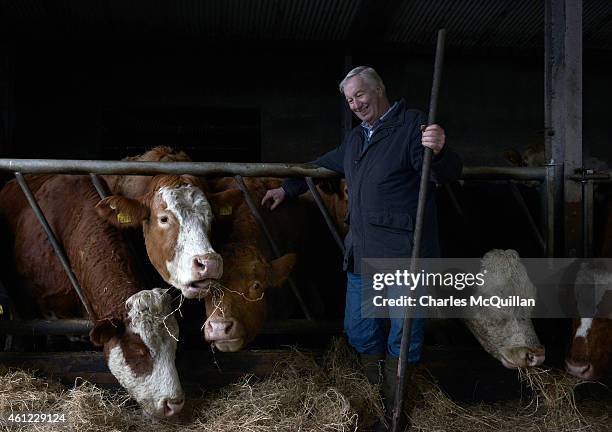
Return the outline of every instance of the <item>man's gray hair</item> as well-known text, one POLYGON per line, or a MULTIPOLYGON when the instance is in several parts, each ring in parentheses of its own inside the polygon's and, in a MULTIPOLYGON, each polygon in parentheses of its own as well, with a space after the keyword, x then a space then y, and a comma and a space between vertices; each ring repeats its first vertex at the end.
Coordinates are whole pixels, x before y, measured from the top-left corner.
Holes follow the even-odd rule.
POLYGON ((359 75, 362 76, 365 81, 373 87, 379 87, 383 90, 383 94, 385 94, 385 88, 384 84, 382 80, 376 71, 372 68, 368 66, 359 66, 349 71, 343 80, 339 83, 339 89, 342 94, 344 94, 344 87, 348 80, 355 76, 359 75))

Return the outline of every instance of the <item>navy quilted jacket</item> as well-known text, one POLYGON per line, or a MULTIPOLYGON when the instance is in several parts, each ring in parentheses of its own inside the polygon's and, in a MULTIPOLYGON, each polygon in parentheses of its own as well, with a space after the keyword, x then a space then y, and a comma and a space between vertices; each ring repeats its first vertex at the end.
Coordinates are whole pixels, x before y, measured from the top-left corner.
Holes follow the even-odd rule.
MULTIPOLYGON (((416 216, 420 178, 424 148, 421 143, 421 125, 426 124, 426 116, 419 111, 407 109, 405 101, 401 100, 398 107, 394 109, 372 136, 364 152, 365 135, 362 126, 355 127, 341 146, 323 155, 312 163, 343 174, 347 181, 349 200, 347 219, 350 228, 345 240, 346 254, 344 258, 344 270, 361 274, 361 258, 405 258, 411 256, 414 224, 416 216)), ((439 250, 434 187, 430 187, 428 196, 423 227, 421 257, 439 257, 439 250)), ((432 180, 441 183, 457 179, 461 173, 462 163, 458 155, 445 145, 443 151, 432 159, 432 180)), ((293 197, 305 192, 307 188, 303 179, 288 179, 283 184, 287 197, 293 197)))

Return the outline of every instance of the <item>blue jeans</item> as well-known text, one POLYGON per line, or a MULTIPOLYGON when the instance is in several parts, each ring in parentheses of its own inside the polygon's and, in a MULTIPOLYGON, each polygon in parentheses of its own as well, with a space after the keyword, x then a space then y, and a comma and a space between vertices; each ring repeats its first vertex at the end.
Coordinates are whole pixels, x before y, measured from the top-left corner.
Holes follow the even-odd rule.
MULTIPOLYGON (((362 318, 361 308, 362 290, 362 276, 347 271, 347 282, 346 303, 344 323, 344 328, 351 346, 358 352, 362 354, 382 354, 387 353, 392 356, 399 357, 403 323, 403 318, 362 318)), ((417 362, 421 357, 424 338, 424 319, 415 317, 412 321, 411 336, 408 358, 408 362, 417 362)))

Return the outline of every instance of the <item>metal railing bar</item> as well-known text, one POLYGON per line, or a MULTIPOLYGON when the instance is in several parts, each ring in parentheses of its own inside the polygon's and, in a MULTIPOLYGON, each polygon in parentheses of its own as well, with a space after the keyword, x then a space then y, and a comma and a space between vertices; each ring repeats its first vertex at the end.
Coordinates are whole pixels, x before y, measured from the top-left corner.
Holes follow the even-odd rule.
POLYGON ((121 161, 81 160, 18 159, 0 159, 0 171, 18 171, 24 173, 69 174, 126 174, 141 175, 172 174, 179 175, 187 173, 200 176, 267 176, 292 177, 309 176, 319 178, 330 178, 339 176, 333 171, 305 164, 265 163, 236 163, 214 162, 155 162, 121 161))
MULTIPOLYGON (((0 158, 0 171, 20 172, 24 173, 69 174, 89 174, 93 172, 99 174, 130 174, 137 175, 172 174, 190 174, 202 176, 231 176, 240 175, 244 177, 273 176, 278 177, 297 177, 330 178, 338 177, 337 172, 307 164, 269 163, 236 163, 214 162, 151 162, 129 161, 75 160, 33 159, 14 159, 0 158)), ((546 167, 493 167, 475 166, 473 167, 464 167, 460 178, 466 180, 544 180, 546 167)), ((601 179, 607 178, 605 173, 601 179)))
MULTIPOLYGON (((94 322, 84 319, 65 319, 53 320, 35 319, 33 320, 0 320, 0 334, 15 335, 87 335, 94 327, 94 322)), ((312 321, 301 319, 290 319, 266 322, 261 334, 302 334, 313 331, 331 333, 341 333, 343 328, 341 321, 330 321, 322 320, 312 321)))
POLYGON ((15 177, 34 213, 46 234, 48 239, 66 274, 85 308, 90 319, 95 320, 96 317, 91 306, 83 293, 80 285, 70 266, 69 261, 62 247, 59 243, 45 217, 30 189, 29 188, 25 179, 21 173, 15 171, 15 177))
POLYGON ((109 195, 109 192, 107 187, 106 184, 101 181, 98 175, 94 173, 90 173, 90 178, 101 200, 105 198, 109 195))

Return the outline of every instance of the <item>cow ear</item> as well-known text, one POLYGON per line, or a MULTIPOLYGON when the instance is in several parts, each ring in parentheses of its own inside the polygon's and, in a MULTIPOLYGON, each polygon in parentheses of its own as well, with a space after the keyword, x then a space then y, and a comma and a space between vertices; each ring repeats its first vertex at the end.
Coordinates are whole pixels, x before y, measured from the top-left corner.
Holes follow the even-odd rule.
POLYGON ((132 199, 115 195, 102 199, 96 206, 96 210, 99 216, 104 219, 112 225, 119 228, 131 228, 140 227, 143 221, 148 218, 150 212, 149 208, 136 199, 132 199))
POLYGON ((216 219, 224 219, 231 218, 236 208, 238 208, 244 201, 242 193, 239 189, 229 189, 225 191, 208 195, 207 198, 213 209, 214 214, 216 219))
POLYGON ((125 331, 125 326, 123 321, 117 318, 111 318, 97 321, 89 335, 91 343, 96 346, 104 346, 111 338, 123 335, 125 331))
POLYGON ((271 268, 271 275, 270 286, 275 287, 280 287, 285 283, 289 276, 296 262, 296 254, 290 253, 274 260, 270 262, 271 268))

